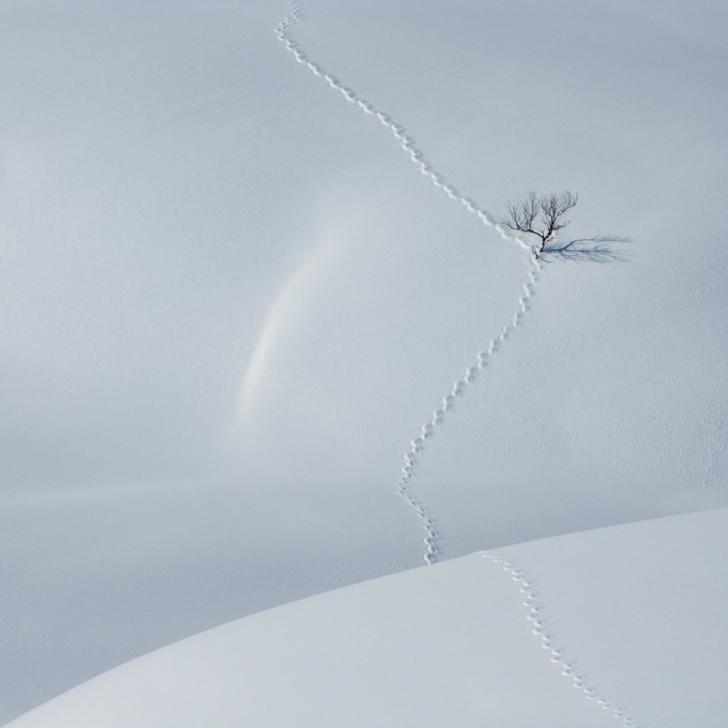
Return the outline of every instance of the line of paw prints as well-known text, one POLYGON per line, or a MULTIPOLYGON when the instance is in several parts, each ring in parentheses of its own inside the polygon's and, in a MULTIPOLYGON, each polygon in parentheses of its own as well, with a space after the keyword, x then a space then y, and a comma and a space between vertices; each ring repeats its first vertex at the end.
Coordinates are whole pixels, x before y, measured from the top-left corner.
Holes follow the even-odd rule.
MULTIPOLYGON (((438 535, 435 523, 425 505, 413 494, 411 487, 422 453, 448 415, 453 412, 456 402, 474 382, 516 327, 522 322, 541 270, 538 258, 534 256, 528 282, 523 286, 524 292, 518 300, 518 308, 511 322, 503 329, 498 337, 490 341, 487 350, 478 354, 476 360, 454 384, 452 390, 443 397, 441 405, 422 426, 420 434, 412 440, 410 448, 403 456, 404 461, 397 490, 422 521, 425 532, 425 564, 436 563, 438 552, 438 535)), ((472 200, 464 196, 435 169, 402 126, 396 123, 390 116, 359 96, 342 82, 308 57, 289 32, 290 28, 302 19, 301 5, 295 0, 289 0, 289 14, 275 27, 275 34, 296 60, 366 114, 374 117, 391 132, 411 161, 432 184, 471 213, 477 216, 482 224, 494 228, 502 238, 513 241, 529 251, 532 246, 522 238, 515 236, 472 200)), ((485 552, 484 557, 499 565, 519 586, 533 633, 538 637, 549 658, 584 696, 612 715, 625 728, 640 728, 622 708, 614 706, 584 679, 564 657, 562 650, 555 646, 553 636, 548 633, 533 585, 512 563, 485 552)))
MULTIPOLYGON (((502 238, 513 241, 532 252, 530 244, 502 226, 490 215, 469 198, 463 196, 435 169, 402 126, 398 124, 388 115, 361 97, 309 57, 290 33, 291 27, 302 20, 302 9, 297 0, 289 0, 289 14, 274 28, 276 36, 298 63, 304 65, 314 76, 322 78, 331 88, 339 92, 349 102, 356 105, 361 111, 376 118, 394 137, 419 171, 450 198, 459 203, 470 213, 476 215, 482 224, 494 228, 502 238)), ((525 313, 541 268, 537 257, 532 253, 532 268, 522 296, 518 300, 518 308, 511 321, 501 332, 498 338, 491 340, 487 351, 478 354, 476 361, 466 369, 463 378, 456 381, 451 392, 445 395, 440 406, 422 427, 421 432, 411 443, 411 447, 404 455, 401 477, 396 489, 421 520, 425 532, 424 543, 425 547, 424 560, 427 565, 435 563, 439 552, 438 541, 439 537, 433 518, 424 504, 412 491, 411 485, 420 456, 427 442, 432 439, 448 413, 453 411, 456 400, 487 366, 490 359, 515 328, 520 324, 525 313)))
POLYGON ((618 706, 601 694, 584 676, 579 673, 574 664, 566 659, 563 649, 556 645, 554 636, 549 632, 544 615, 544 608, 539 602, 534 583, 524 575, 523 571, 519 569, 510 561, 488 552, 481 552, 480 556, 498 566, 518 585, 526 615, 526 619, 530 622, 533 635, 538 639, 547 657, 567 680, 590 701, 603 710, 607 711, 624 728, 640 728, 639 724, 631 717, 623 707, 618 706))
POLYGON ((433 411, 421 428, 420 433, 411 441, 409 449, 404 453, 400 478, 397 484, 397 491, 415 511, 423 523, 425 531, 424 546, 424 560, 429 566, 437 561, 439 550, 438 535, 434 521, 426 507, 413 493, 412 486, 423 453, 433 439, 444 422, 454 412, 457 400, 463 397, 470 386, 476 383, 479 377, 488 367, 490 362, 513 332, 522 322, 527 311, 542 269, 538 259, 534 257, 527 281, 523 286, 523 291, 518 301, 518 308, 508 325, 503 328, 498 337, 490 340, 487 349, 477 354, 475 361, 464 371, 462 378, 455 381, 450 391, 443 396, 439 407, 433 411))
POLYGON ((528 251, 532 250, 531 244, 500 224, 496 219, 470 199, 464 196, 446 180, 445 176, 436 170, 417 146, 413 138, 406 133, 406 128, 395 122, 389 115, 358 95, 355 91, 345 85, 308 56, 289 31, 291 27, 302 20, 302 12, 300 4, 294 0, 289 5, 289 14, 273 29, 277 37, 298 63, 304 65, 312 74, 326 82, 331 88, 337 91, 349 102, 355 105, 363 112, 374 117, 392 134, 411 161, 430 182, 453 200, 459 203, 470 213, 476 215, 482 224, 495 229, 503 239, 513 241, 528 251))

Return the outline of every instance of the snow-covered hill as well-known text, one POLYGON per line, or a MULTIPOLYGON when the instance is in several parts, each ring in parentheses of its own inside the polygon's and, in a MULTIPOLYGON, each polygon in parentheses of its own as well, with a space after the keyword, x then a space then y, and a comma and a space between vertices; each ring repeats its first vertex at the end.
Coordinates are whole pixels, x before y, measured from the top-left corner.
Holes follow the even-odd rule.
POLYGON ((562 536, 469 556, 348 587, 239 620, 159 650, 102 675, 10 724, 15 728, 172 728, 183 724, 191 728, 257 726, 261 728, 362 726, 420 727, 497 725, 503 728, 641 726, 723 728, 728 710, 728 617, 724 607, 728 594, 724 556, 728 547, 728 510, 719 510, 562 536))
POLYGON ((204 629, 302 597, 422 564, 427 534, 439 559, 551 535, 728 505, 727 247, 719 216, 728 180, 727 107, 723 70, 728 64, 728 5, 711 0, 681 1, 459 0, 308 0, 280 39, 273 30, 290 9, 286 3, 245 0, 7 0, 0 4, 0 587, 0 723, 107 669, 204 629), (567 259, 552 255, 535 284, 527 252, 500 237, 483 219, 528 190, 573 189, 581 194, 568 234, 587 251, 567 259), (459 379, 492 348, 495 352, 428 441, 403 500, 396 493, 405 455, 459 379), (608 243, 608 256, 590 238, 609 234, 633 241, 608 243))

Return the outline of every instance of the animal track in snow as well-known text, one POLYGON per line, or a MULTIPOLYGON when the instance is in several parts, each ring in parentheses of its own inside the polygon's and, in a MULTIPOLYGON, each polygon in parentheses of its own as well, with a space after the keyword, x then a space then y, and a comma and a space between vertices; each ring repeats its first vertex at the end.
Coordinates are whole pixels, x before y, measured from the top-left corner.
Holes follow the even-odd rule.
POLYGON ((545 616, 545 608, 539 601, 533 581, 529 579, 510 561, 489 552, 481 552, 480 556, 498 566, 519 586, 523 605, 526 610, 526 619, 531 623, 532 633, 539 641, 547 656, 554 665, 559 668, 562 675, 570 681, 571 685, 597 706, 606 711, 624 728, 641 728, 639 724, 621 707, 616 705, 602 694, 579 672, 574 664, 567 660, 564 650, 556 644, 555 637, 549 631, 545 616))
POLYGON ((419 434, 411 442, 409 450, 403 456, 404 463, 401 469, 401 476, 397 485, 398 492, 413 508, 422 521, 426 534, 424 541, 425 548, 424 560, 429 566, 438 560, 438 535, 433 518, 426 507, 412 492, 411 485, 421 458, 421 454, 435 435, 447 416, 453 412, 456 402, 489 366, 490 361, 513 332, 522 322, 525 314, 529 309, 529 303, 542 270, 540 262, 535 255, 531 258, 532 268, 529 273, 528 280, 523 286, 523 292, 518 301, 518 308, 509 322, 501 331, 497 337, 490 340, 486 349, 477 354, 475 359, 464 371, 463 376, 455 381, 451 390, 444 395, 438 408, 434 410, 430 416, 422 426, 419 434))
MULTIPOLYGON (((397 485, 398 492, 415 512, 422 522, 425 533, 424 561, 428 565, 435 563, 438 555, 438 535, 435 522, 425 504, 413 493, 411 485, 422 453, 454 406, 456 402, 476 380, 512 333, 522 322, 542 270, 541 262, 533 247, 525 240, 513 234, 498 223, 496 219, 469 198, 463 196, 428 160, 402 126, 313 61, 302 49, 289 31, 303 16, 298 0, 289 0, 289 14, 274 28, 276 36, 297 61, 366 114, 376 119, 393 135, 412 162, 434 185, 459 204, 469 213, 476 215, 483 225, 494 228, 502 238, 511 240, 530 252, 530 269, 513 317, 496 338, 491 339, 486 349, 478 354, 425 422, 403 457, 402 473, 397 485)), ((625 728, 640 728, 633 718, 598 692, 575 668, 573 664, 565 660, 563 650, 556 645, 553 636, 549 633, 532 583, 508 561, 484 551, 481 556, 500 566, 520 587, 527 618, 532 624, 532 632, 537 636, 550 659, 585 697, 612 715, 625 728)))
POLYGON ((290 0, 289 5, 289 13, 274 29, 276 36, 297 61, 339 93, 349 102, 356 106, 364 113, 371 116, 381 124, 392 134, 411 161, 430 182, 450 198, 460 204, 467 212, 477 216, 483 225, 494 228, 503 239, 512 241, 531 252, 533 246, 502 225, 490 214, 476 204, 473 200, 462 195, 427 158, 403 126, 397 123, 390 115, 376 107, 323 68, 309 57, 290 33, 290 28, 302 20, 302 12, 300 4, 295 0, 290 0))
POLYGON ((404 455, 397 491, 415 512, 422 522, 425 533, 423 558, 427 565, 435 563, 439 552, 438 535, 433 518, 424 504, 413 492, 411 485, 422 452, 448 414, 452 412, 455 402, 487 367, 490 360, 512 332, 522 321, 542 269, 533 248, 529 243, 498 223, 495 218, 469 198, 462 195, 426 157, 406 130, 386 113, 348 87, 309 57, 290 33, 290 29, 302 19, 301 7, 297 0, 289 0, 289 13, 274 29, 276 36, 297 62, 303 65, 315 76, 321 79, 364 113, 374 118, 390 132, 411 161, 430 182, 469 213, 475 215, 483 225, 494 228, 503 239, 512 241, 530 252, 530 271, 512 319, 465 370, 463 376, 454 383, 452 390, 443 397, 441 403, 422 426, 421 431, 412 441, 410 447, 404 455))

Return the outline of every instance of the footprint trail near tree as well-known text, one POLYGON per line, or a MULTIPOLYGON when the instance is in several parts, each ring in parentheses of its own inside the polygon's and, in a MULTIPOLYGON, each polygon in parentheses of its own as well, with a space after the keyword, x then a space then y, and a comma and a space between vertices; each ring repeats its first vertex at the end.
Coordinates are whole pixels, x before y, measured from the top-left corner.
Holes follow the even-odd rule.
POLYGON ((470 198, 462 195, 428 159, 403 126, 399 124, 389 115, 351 89, 309 57, 292 35, 290 29, 302 20, 303 16, 300 4, 294 0, 289 3, 289 12, 273 31, 289 53, 315 76, 321 79, 353 105, 379 123, 394 137, 400 148, 424 177, 456 203, 468 214, 475 215, 482 225, 493 229, 505 240, 513 242, 528 252, 529 271, 512 318, 502 329, 499 334, 488 342, 485 349, 477 354, 431 414, 422 425, 404 455, 397 491, 413 510, 421 522, 425 534, 423 558, 428 565, 436 562, 440 551, 438 531, 431 513, 412 487, 423 453, 446 418, 452 415, 456 402, 487 368, 491 358, 495 355, 514 330, 522 322, 542 270, 541 264, 530 243, 516 235, 470 198))
MULTIPOLYGON (((412 488, 423 454, 447 417, 452 416, 456 403, 477 380, 514 331, 523 321, 543 269, 537 252, 529 242, 515 234, 471 199, 461 194, 428 159, 405 129, 388 114, 361 96, 310 58, 291 34, 290 29, 304 17, 298 0, 289 0, 289 13, 274 29, 276 36, 295 60, 342 95, 344 99, 375 120, 389 132, 422 175, 468 213, 476 216, 483 225, 494 229, 505 240, 511 241, 528 251, 529 270, 513 316, 497 335, 474 358, 424 423, 404 454, 397 491, 419 518, 425 533, 423 559, 428 566, 436 563, 440 551, 436 521, 424 502, 412 488)), ((546 631, 545 621, 532 584, 509 562, 485 551, 483 557, 498 565, 519 584, 533 633, 538 637, 551 662, 560 667, 562 673, 586 698, 605 710, 625 728, 639 728, 633 718, 622 707, 616 707, 587 682, 564 657, 563 650, 555 645, 553 636, 546 631)))

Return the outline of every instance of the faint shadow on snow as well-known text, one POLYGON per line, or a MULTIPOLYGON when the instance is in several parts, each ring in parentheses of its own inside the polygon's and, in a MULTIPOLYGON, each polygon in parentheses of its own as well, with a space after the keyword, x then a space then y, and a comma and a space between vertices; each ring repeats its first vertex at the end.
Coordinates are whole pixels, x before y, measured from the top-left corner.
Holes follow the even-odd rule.
POLYGON ((562 244, 556 244, 546 248, 544 258, 545 262, 560 260, 574 262, 594 262, 599 263, 626 262, 628 258, 625 246, 633 241, 628 237, 607 234, 594 236, 587 238, 577 238, 562 244))

